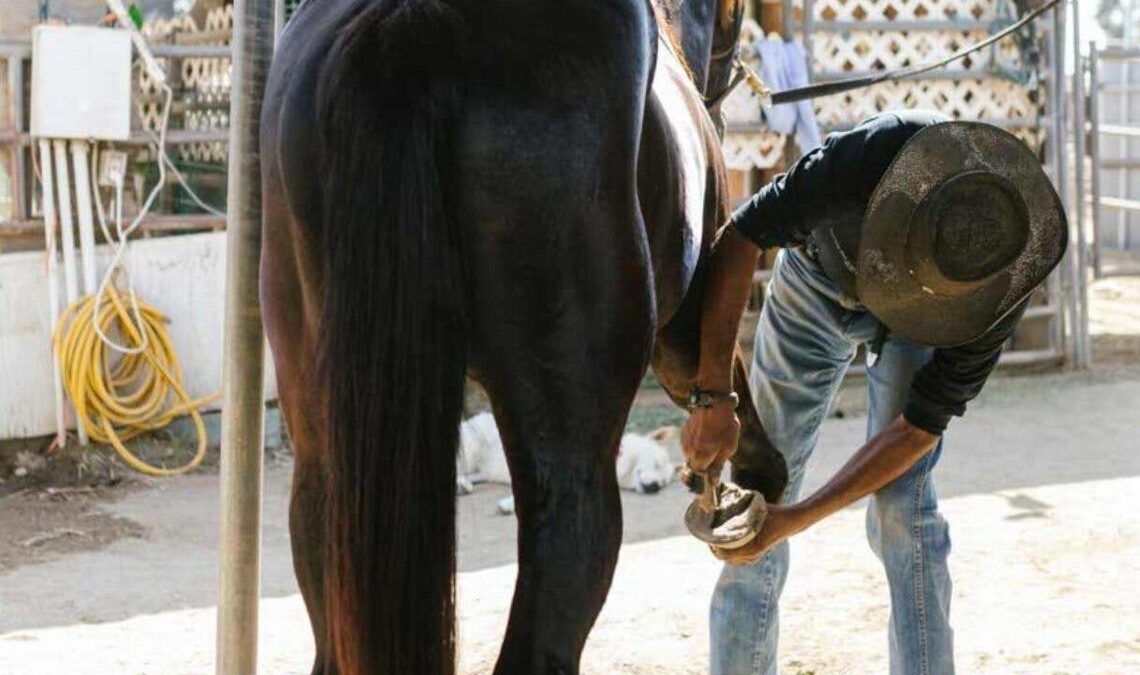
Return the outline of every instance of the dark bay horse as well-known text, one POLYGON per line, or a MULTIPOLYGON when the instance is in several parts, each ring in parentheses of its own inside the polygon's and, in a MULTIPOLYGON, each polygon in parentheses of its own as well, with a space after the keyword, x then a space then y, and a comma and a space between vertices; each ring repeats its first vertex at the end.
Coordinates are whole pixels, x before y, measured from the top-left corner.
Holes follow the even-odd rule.
MULTIPOLYGON (((265 219, 261 283, 264 318, 277 369, 280 400, 296 454, 290 518, 295 570, 312 623, 317 651, 313 673, 419 675, 454 672, 455 456, 465 377, 477 379, 489 394, 510 463, 519 525, 518 578, 497 673, 576 673, 583 644, 608 592, 621 538, 621 512, 613 461, 630 406, 649 362, 678 401, 689 391, 696 366, 702 272, 717 227, 727 216, 725 173, 714 128, 700 97, 726 84, 742 6, 735 0, 689 0, 655 9, 642 0, 308 0, 289 24, 277 49, 265 95, 262 136, 265 219)), ((783 489, 783 461, 766 445, 747 394, 740 410, 746 430, 736 460, 774 500, 783 489)))

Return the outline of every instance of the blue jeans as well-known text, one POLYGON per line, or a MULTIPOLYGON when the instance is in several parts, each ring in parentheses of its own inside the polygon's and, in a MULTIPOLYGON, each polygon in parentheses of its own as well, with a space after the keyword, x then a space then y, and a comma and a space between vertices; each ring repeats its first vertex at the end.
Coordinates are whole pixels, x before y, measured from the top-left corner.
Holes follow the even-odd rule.
MULTIPOLYGON (((788 461, 789 485, 785 502, 798 500, 806 464, 819 438, 821 424, 859 344, 874 341, 879 322, 832 283, 816 262, 797 249, 780 253, 756 334, 751 383, 757 409, 772 442, 788 461)), ((890 672, 894 675, 942 675, 953 673, 952 632, 949 622, 951 583, 947 567, 950 544, 948 524, 939 512, 931 472, 941 454, 941 441, 936 449, 870 499, 866 517, 867 536, 873 551, 883 563, 890 589, 891 605, 889 628, 890 672)), ((712 599, 710 617, 712 675, 777 674, 778 602, 789 568, 789 546, 785 541, 752 566, 724 566, 712 599)), ((867 434, 869 438, 901 414, 913 375, 930 358, 931 350, 889 336, 877 361, 867 369, 870 398, 867 434)))

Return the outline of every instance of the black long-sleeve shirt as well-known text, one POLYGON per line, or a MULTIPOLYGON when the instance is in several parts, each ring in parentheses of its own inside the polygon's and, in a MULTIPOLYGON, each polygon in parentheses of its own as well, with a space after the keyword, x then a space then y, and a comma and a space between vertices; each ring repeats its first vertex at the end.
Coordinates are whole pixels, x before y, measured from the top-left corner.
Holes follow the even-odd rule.
MULTIPOLYGON (((822 222, 863 221, 868 202, 876 186, 900 149, 914 134, 926 127, 950 119, 939 113, 926 111, 904 111, 876 114, 849 132, 831 135, 824 144, 808 153, 790 170, 771 181, 733 213, 732 222, 737 231, 763 248, 805 245, 812 230, 822 222)), ((935 350, 931 361, 915 375, 903 414, 910 423, 933 434, 943 433, 951 417, 963 415, 968 402, 977 396, 997 363, 1001 350, 1024 312, 1024 303, 982 336, 968 344, 935 350)))

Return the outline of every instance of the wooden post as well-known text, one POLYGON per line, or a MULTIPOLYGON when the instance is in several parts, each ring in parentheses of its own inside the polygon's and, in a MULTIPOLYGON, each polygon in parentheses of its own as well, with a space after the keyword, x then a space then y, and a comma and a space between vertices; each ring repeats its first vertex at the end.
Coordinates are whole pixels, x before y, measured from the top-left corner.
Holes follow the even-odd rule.
POLYGON ((259 122, 266 78, 272 53, 274 22, 274 0, 236 0, 234 17, 229 150, 227 255, 221 463, 221 539, 216 672, 220 675, 256 675, 257 652, 264 416, 263 393, 264 338, 258 293, 262 219, 260 173, 259 122))

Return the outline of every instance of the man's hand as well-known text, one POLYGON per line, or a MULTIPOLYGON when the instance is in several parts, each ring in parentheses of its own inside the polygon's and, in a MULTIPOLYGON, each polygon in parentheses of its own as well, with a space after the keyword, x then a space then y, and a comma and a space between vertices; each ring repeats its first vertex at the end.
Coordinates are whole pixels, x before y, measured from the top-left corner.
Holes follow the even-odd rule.
POLYGON ((751 542, 739 548, 728 550, 710 547, 714 556, 730 565, 740 565, 753 564, 762 558, 764 554, 789 537, 797 533, 807 525, 802 522, 802 513, 794 506, 784 506, 769 504, 767 508, 767 516, 761 530, 751 542))
POLYGON ((867 495, 879 490, 899 477, 936 446, 939 437, 916 427, 900 416, 861 447, 825 485, 803 501, 787 506, 769 505, 767 518, 760 532, 752 542, 738 549, 728 551, 713 549, 715 556, 731 564, 748 564, 756 561, 767 551, 780 542, 867 495))
POLYGON ((682 449, 690 470, 701 472, 711 471, 718 474, 722 465, 736 450, 740 432, 740 422, 734 410, 726 407, 698 408, 693 411, 682 431, 682 449))

